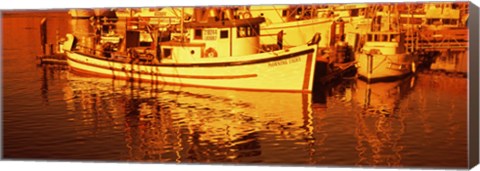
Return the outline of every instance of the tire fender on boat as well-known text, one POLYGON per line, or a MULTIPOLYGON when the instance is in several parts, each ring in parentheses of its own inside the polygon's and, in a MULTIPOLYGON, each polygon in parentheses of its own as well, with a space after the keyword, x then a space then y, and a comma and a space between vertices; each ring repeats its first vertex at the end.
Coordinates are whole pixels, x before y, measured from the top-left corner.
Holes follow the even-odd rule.
POLYGON ((217 57, 218 55, 217 51, 214 49, 210 47, 211 48, 206 49, 205 52, 205 57, 217 57))
POLYGON ((247 11, 248 12, 244 12, 242 15, 243 19, 245 19, 252 18, 252 14, 251 13, 247 11))

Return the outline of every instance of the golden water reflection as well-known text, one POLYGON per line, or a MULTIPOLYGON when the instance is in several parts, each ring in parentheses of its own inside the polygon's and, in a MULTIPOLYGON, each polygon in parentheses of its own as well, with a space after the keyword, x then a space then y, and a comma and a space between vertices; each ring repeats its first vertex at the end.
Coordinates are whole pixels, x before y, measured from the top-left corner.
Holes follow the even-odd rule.
MULTIPOLYGON (((125 143, 128 151, 124 159, 134 161, 193 162, 226 162, 230 163, 249 162, 284 163, 286 154, 302 155, 302 158, 312 158, 310 163, 314 163, 315 150, 327 136, 325 133, 316 134, 314 129, 321 129, 323 107, 319 104, 311 106, 311 94, 258 92, 248 92, 167 86, 148 83, 130 83, 123 81, 113 81, 109 79, 92 81, 90 79, 68 74, 69 84, 64 90, 69 112, 82 111, 81 121, 85 124, 94 127, 94 131, 88 131, 79 134, 94 134, 98 132, 100 127, 113 127, 124 128, 125 143), (280 156, 269 161, 262 161, 262 155, 271 156, 280 156), (304 150, 308 153, 298 153, 304 150)), ((298 161, 292 161, 299 163, 305 163, 298 161)))
MULTIPOLYGON (((132 83, 107 79, 93 79, 67 74, 68 84, 64 89, 68 110, 73 115, 77 114, 76 119, 89 129, 80 129, 76 132, 80 138, 101 136, 110 132, 121 132, 125 148, 121 153, 121 160, 148 162, 203 163, 243 163, 278 164, 348 165, 369 166, 405 166, 405 162, 421 165, 423 160, 433 160, 437 158, 414 159, 419 155, 433 149, 437 150, 435 154, 445 154, 444 148, 456 148, 462 139, 458 134, 463 128, 457 121, 440 122, 438 117, 429 117, 427 100, 411 94, 419 82, 415 76, 394 82, 367 84, 359 79, 345 80, 340 83, 318 89, 311 94, 252 92, 236 91, 170 86, 147 83, 132 83), (434 131, 444 131, 438 128, 447 128, 443 138, 430 140, 432 136, 437 137, 434 131), (425 147, 425 143, 435 144, 439 142, 445 142, 446 146, 437 146, 425 147)), ((447 107, 453 111, 444 116, 453 117, 457 114, 456 109, 464 110, 452 103, 447 107)), ((452 165, 461 164, 456 161, 452 165)), ((425 84, 425 79, 419 83, 425 84)))
POLYGON ((358 103, 363 106, 364 110, 357 113, 355 117, 357 122, 357 126, 355 130, 355 136, 357 139, 357 148, 359 159, 355 165, 380 166, 402 166, 402 154, 404 146, 398 142, 406 131, 404 111, 402 113, 399 104, 402 99, 409 94, 415 85, 415 77, 408 78, 395 82, 377 83, 369 84, 363 81, 356 81, 357 92, 354 97, 358 103))

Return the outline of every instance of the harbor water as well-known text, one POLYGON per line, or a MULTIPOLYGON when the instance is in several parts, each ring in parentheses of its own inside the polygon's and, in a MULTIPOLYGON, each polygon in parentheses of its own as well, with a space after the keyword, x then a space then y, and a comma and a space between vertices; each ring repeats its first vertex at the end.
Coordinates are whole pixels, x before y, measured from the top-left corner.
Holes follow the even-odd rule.
POLYGON ((120 80, 91 78, 74 74, 65 69, 49 66, 37 66, 35 56, 41 53, 40 40, 40 22, 44 16, 48 19, 48 41, 52 42, 72 31, 72 23, 78 22, 70 19, 66 11, 29 13, 19 12, 2 13, 3 119, 3 158, 21 160, 93 161, 177 163, 207 163, 275 165, 338 166, 373 166, 467 168, 467 79, 440 74, 421 74, 393 82, 369 84, 354 78, 347 78, 328 86, 320 87, 312 94, 290 93, 252 92, 183 87, 146 83, 132 83, 120 80))

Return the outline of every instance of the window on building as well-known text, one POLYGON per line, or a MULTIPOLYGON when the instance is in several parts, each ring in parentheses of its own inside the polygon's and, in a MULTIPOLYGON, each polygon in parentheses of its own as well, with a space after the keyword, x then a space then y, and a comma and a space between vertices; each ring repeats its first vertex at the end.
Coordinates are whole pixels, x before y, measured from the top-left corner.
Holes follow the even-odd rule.
POLYGON ((229 37, 229 33, 228 30, 221 30, 220 33, 220 38, 228 38, 229 37))

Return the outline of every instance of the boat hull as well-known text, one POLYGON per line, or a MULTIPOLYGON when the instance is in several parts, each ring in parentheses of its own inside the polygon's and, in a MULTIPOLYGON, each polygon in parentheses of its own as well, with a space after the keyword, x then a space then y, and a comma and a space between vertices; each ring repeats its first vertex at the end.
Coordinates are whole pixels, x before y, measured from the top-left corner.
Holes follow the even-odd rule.
POLYGON ((369 75, 369 59, 370 57, 366 54, 361 53, 357 55, 357 64, 358 68, 357 71, 359 76, 364 79, 370 79, 371 81, 376 80, 381 81, 379 80, 384 80, 395 79, 403 77, 413 73, 415 65, 413 56, 408 54, 379 55, 373 55, 372 58, 372 71, 369 75))
POLYGON ((192 86, 244 90, 295 92, 311 92, 312 88, 315 64, 316 45, 309 46, 305 45, 287 50, 276 51, 275 53, 264 53, 246 56, 236 57, 211 58, 201 59, 198 61, 190 63, 176 63, 146 64, 130 63, 82 53, 69 51, 67 53, 67 61, 71 70, 76 73, 118 79, 124 79, 134 81, 160 82, 161 83, 192 86))

